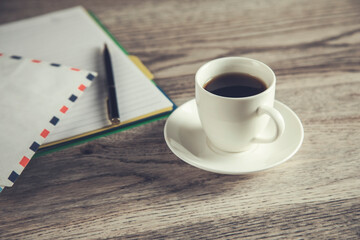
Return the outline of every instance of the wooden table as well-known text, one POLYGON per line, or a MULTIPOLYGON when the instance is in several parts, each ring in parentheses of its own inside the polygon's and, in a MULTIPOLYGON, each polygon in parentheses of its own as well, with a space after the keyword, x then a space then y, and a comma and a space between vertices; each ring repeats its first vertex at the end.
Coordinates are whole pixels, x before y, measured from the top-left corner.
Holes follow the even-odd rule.
POLYGON ((194 97, 194 74, 200 66, 211 59, 227 56, 244 56, 261 60, 273 68, 278 77, 276 98, 293 109, 301 119, 305 130, 304 142, 299 152, 287 162, 272 169, 257 174, 237 176, 221 175, 200 170, 183 162, 168 149, 163 138, 163 128, 166 120, 158 121, 67 149, 33 159, 12 188, 5 189, 0 195, 0 239, 104 239, 109 238, 138 239, 264 239, 360 239, 360 2, 355 0, 343 1, 314 0, 290 1, 233 1, 229 0, 189 1, 73 1, 49 1, 21 0, 23 1, 0 1, 0 24, 82 4, 95 13, 129 52, 139 56, 155 75, 157 84, 179 105, 194 97))

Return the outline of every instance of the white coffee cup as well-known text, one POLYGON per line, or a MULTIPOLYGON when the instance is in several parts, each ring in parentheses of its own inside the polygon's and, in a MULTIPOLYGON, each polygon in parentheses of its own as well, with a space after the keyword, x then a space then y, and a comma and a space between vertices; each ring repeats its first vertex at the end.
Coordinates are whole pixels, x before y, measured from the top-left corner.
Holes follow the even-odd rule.
POLYGON ((276 77, 273 71, 268 66, 261 62, 253 59, 241 57, 226 57, 213 60, 203 65, 197 72, 195 78, 195 90, 197 107, 202 127, 208 139, 209 145, 217 150, 229 152, 239 152, 247 150, 256 143, 270 143, 275 141, 284 133, 285 125, 282 115, 273 107, 274 102, 275 92, 276 77), (266 90, 256 95, 245 97, 225 97, 214 94, 204 89, 204 85, 215 77, 225 73, 245 73, 260 79, 266 84, 266 90), (272 137, 259 137, 261 133, 267 125, 270 118, 274 121, 276 128, 272 137))

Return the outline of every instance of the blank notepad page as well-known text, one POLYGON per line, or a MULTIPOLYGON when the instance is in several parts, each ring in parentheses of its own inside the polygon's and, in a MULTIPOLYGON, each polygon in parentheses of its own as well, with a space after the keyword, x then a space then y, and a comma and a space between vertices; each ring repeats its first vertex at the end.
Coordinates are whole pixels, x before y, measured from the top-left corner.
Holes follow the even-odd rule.
POLYGON ((83 69, 91 70, 99 73, 98 77, 76 105, 71 109, 63 120, 49 136, 46 142, 52 142, 109 126, 106 103, 107 93, 105 82, 105 70, 102 53, 104 42, 108 45, 112 59, 121 122, 129 122, 142 117, 154 115, 166 109, 170 110, 173 104, 169 100, 133 63, 128 57, 82 7, 73 8, 47 14, 41 16, 6 24, 0 26, 0 52, 7 52, 49 61, 54 61, 83 69))

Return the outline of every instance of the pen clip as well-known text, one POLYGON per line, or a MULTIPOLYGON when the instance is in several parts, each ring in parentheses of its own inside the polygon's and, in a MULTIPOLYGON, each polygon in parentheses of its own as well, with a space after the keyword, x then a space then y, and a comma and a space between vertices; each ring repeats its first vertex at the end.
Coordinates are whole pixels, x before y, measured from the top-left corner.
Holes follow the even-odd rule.
POLYGON ((109 98, 107 98, 106 101, 108 116, 108 118, 112 125, 119 125, 120 123, 120 122, 119 118, 113 118, 111 115, 111 110, 110 110, 111 108, 109 98))

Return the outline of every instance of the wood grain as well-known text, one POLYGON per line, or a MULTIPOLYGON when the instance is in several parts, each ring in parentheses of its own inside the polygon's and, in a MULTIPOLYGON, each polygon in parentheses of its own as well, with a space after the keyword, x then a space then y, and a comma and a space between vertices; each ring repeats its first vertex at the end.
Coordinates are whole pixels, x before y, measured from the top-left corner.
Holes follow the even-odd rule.
POLYGON ((190 166, 178 159, 167 147, 163 138, 164 119, 87 143, 33 159, 12 188, 5 189, 0 195, 0 239, 201 239, 360 239, 360 1, 310 1, 312 0, 290 1, 214 1, 129 1, 69 1, 16 0, 0 2, 0 24, 77 5, 81 5, 94 12, 129 52, 139 56, 155 75, 157 84, 179 105, 194 97, 194 74, 201 65, 212 59, 225 56, 244 56, 261 60, 273 68, 278 78, 276 98, 291 107, 301 119, 305 130, 305 139, 300 151, 287 163, 260 173, 242 176, 231 176, 209 173, 190 166))

